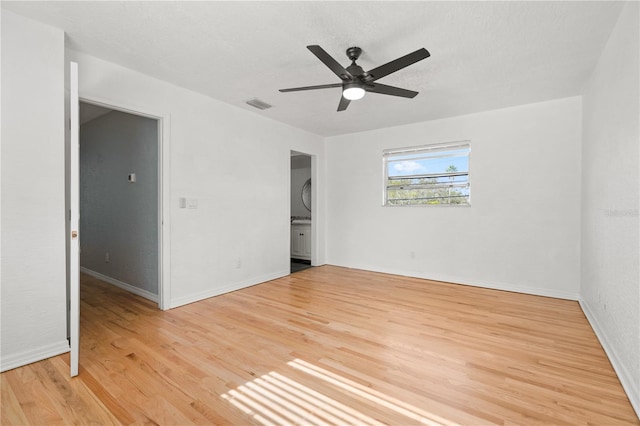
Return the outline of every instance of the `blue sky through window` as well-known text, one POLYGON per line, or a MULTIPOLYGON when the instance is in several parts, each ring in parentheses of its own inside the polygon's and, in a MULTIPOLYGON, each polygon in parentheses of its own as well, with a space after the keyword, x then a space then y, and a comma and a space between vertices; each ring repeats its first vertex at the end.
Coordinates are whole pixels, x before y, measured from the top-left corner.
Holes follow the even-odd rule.
POLYGON ((445 173, 448 167, 452 165, 460 172, 468 172, 469 165, 468 158, 468 149, 456 150, 435 152, 431 154, 420 153, 418 154, 409 154, 400 156, 396 156, 388 161, 388 168, 387 172, 389 177, 423 174, 445 173))

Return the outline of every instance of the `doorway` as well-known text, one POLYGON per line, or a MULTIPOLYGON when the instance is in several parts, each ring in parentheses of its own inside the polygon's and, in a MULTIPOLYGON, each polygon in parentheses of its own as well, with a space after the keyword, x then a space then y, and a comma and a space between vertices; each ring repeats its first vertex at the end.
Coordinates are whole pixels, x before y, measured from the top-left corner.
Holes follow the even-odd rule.
POLYGON ((296 151, 291 151, 291 176, 290 180, 291 186, 290 218, 291 222, 290 267, 290 273, 298 272, 311 267, 313 241, 312 226, 312 201, 313 183, 311 178, 312 174, 312 156, 296 151))
POLYGON ((157 118, 134 113, 106 105, 82 101, 80 105, 80 270, 99 279, 160 304, 161 300, 161 181, 161 121, 157 118))

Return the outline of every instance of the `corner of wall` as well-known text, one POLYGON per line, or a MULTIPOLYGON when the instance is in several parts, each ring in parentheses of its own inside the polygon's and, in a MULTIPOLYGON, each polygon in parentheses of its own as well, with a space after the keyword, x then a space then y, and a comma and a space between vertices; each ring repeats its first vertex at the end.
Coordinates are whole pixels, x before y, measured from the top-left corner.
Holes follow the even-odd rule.
POLYGON ((585 86, 582 105, 580 276, 580 306, 606 353, 636 413, 640 418, 640 361, 637 354, 640 344, 640 330, 638 280, 638 187, 639 178, 638 133, 640 125, 639 74, 640 7, 638 2, 628 1, 622 7, 621 12, 595 67, 585 86))
POLYGON ((581 308, 604 350, 612 365, 621 383, 629 398, 631 404, 640 419, 640 390, 638 386, 637 380, 625 366, 613 346, 608 339, 607 335, 594 314, 587 301, 581 298, 578 300, 581 308))

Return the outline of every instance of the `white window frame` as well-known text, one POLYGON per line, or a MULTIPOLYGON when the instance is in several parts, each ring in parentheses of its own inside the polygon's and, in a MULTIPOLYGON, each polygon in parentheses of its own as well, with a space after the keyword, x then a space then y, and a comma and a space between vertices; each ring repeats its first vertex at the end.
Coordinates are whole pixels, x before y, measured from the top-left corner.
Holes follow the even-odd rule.
MULTIPOLYGON (((382 205, 385 207, 393 207, 436 206, 440 207, 445 206, 467 207, 471 205, 471 140, 462 140, 450 142, 428 144, 417 146, 388 149, 383 150, 383 158, 382 165, 383 169, 382 198, 382 205), (404 204, 389 204, 388 195, 389 187, 388 183, 389 179, 388 171, 389 167, 388 163, 392 159, 404 155, 425 153, 426 154, 432 154, 441 151, 450 151, 452 150, 468 149, 466 156, 469 167, 467 172, 429 174, 423 175, 412 175, 415 177, 435 177, 458 176, 467 175, 466 187, 470 190, 466 203, 456 204, 428 204, 424 203, 404 204)), ((439 187, 450 186, 448 185, 442 185, 439 187)), ((450 157, 446 154, 445 157, 450 157)))

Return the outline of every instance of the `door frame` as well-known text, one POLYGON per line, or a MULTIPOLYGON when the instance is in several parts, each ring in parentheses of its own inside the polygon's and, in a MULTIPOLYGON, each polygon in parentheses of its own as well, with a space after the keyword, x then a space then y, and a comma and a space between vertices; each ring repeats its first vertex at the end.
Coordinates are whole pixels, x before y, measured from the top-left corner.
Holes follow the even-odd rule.
POLYGON ((156 120, 158 126, 157 131, 158 139, 157 143, 158 155, 158 224, 157 228, 158 234, 158 306, 160 310, 167 310, 171 308, 170 256, 170 202, 171 198, 170 191, 170 114, 158 111, 153 111, 135 106, 124 105, 123 103, 93 96, 80 95, 78 101, 122 112, 156 120))
MULTIPOLYGON (((312 266, 319 266, 318 255, 319 250, 317 246, 318 242, 317 220, 318 216, 318 185, 319 181, 318 176, 318 158, 316 154, 309 153, 304 150, 297 149, 290 147, 289 152, 289 173, 288 186, 289 198, 289 216, 291 212, 291 155, 293 152, 310 157, 311 161, 311 173, 310 171, 312 185, 311 198, 311 209, 310 213, 312 218, 311 223, 311 260, 310 262, 312 266)), ((291 248, 289 248, 288 253, 290 257, 291 248)), ((291 225, 289 228, 289 234, 291 231, 291 225)), ((291 241, 291 236, 289 235, 289 242, 291 241)))

